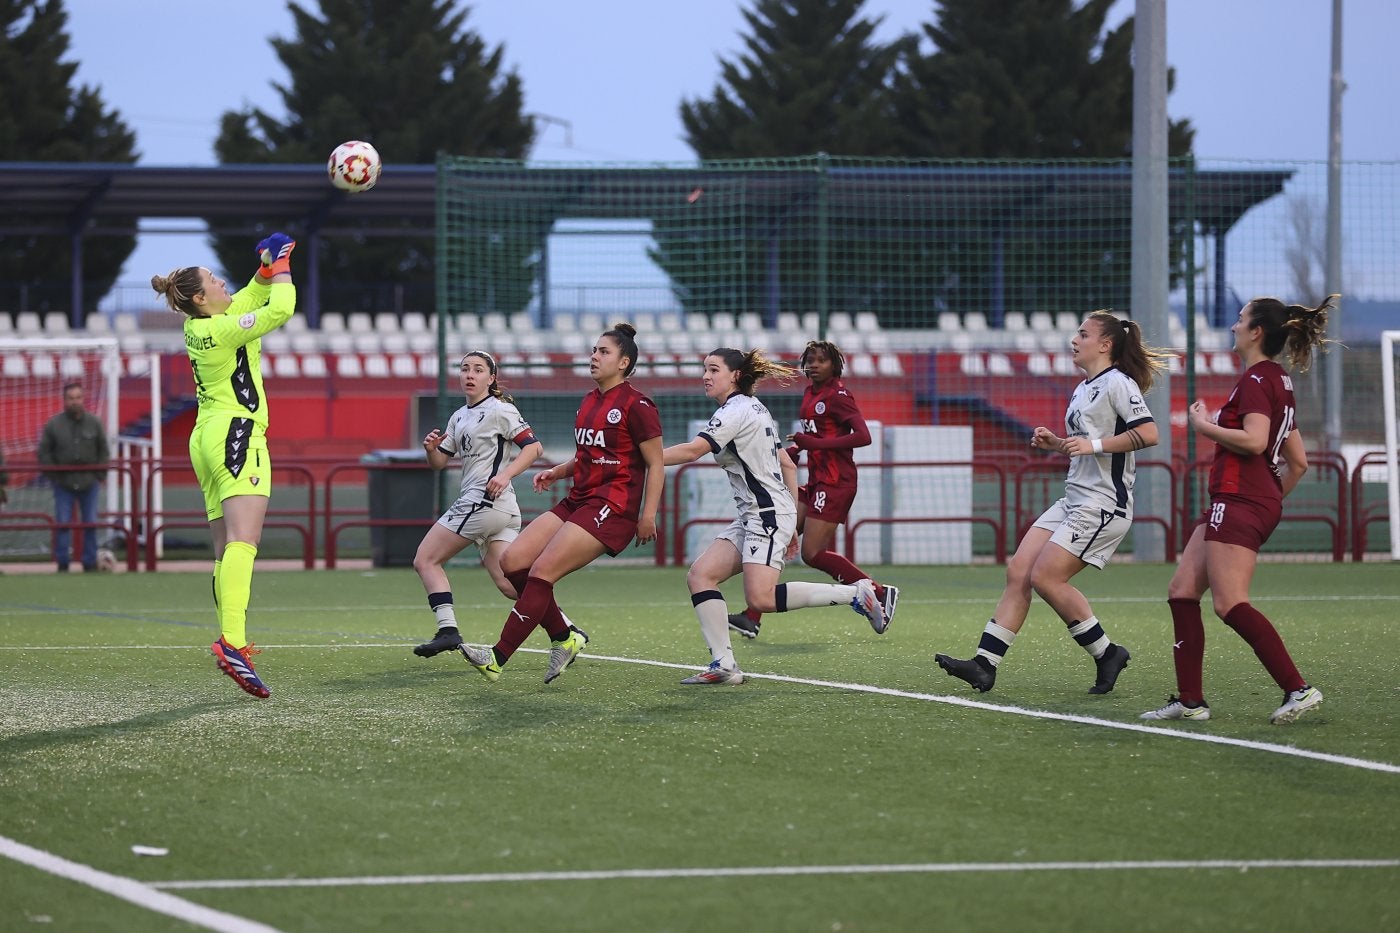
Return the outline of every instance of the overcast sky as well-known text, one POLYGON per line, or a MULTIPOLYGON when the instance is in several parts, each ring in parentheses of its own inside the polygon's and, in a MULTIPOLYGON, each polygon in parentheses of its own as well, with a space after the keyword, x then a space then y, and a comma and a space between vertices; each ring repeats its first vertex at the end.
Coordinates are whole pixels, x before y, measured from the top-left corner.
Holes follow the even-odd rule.
MULTIPOLYGON (((473 4, 466 23, 490 45, 504 44, 506 61, 523 78, 527 111, 541 115, 540 136, 532 157, 544 161, 690 161, 677 111, 681 100, 711 95, 722 59, 738 55, 745 26, 737 0, 597 0, 483 0, 473 4)), ((284 0, 242 0, 234 4, 204 0, 67 0, 72 57, 79 62, 77 81, 97 86, 137 134, 143 165, 213 165, 212 146, 222 112, 252 104, 278 113, 281 101, 270 86, 287 78, 267 39, 292 35, 292 21, 284 0)), ((1167 56, 1178 77, 1167 108, 1172 118, 1190 117, 1197 130, 1195 152, 1199 157, 1271 160, 1325 160, 1327 153, 1331 0, 1169 0, 1167 56)), ((1395 40, 1400 31, 1400 4, 1393 0, 1345 0, 1343 154, 1347 160, 1400 160, 1400 121, 1395 118, 1395 40)), ((198 236, 145 235, 121 278, 139 283, 178 264, 213 264, 213 256, 198 236)), ((932 0, 867 0, 864 15, 884 18, 878 37, 888 40, 933 18, 932 0)), ((1133 0, 1119 0, 1112 13, 1114 23, 1133 13, 1133 0)), ((392 171, 393 153, 384 153, 387 171, 392 171)))

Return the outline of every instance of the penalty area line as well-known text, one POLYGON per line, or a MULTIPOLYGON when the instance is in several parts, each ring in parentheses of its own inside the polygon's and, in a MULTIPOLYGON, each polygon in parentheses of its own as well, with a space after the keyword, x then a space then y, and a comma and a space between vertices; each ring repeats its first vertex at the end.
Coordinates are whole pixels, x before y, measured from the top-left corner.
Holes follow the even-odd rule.
MULTIPOLYGON (((766 680, 944 704, 1002 714, 1092 726, 1158 737, 1248 749, 1384 773, 1400 774, 1400 765, 1300 748, 1295 746, 1157 726, 1150 726, 1084 715, 1060 713, 1011 705, 1002 705, 955 696, 904 690, 867 684, 833 681, 744 671, 747 680, 766 680)), ((267 644, 265 648, 283 650, 390 649, 403 650, 411 643, 347 643, 338 644, 267 644)), ((579 657, 594 660, 687 671, 703 670, 702 666, 642 658, 604 655, 584 652, 579 657)), ((141 649, 208 650, 197 646, 129 646, 109 646, 115 650, 141 649)), ((75 650, 71 647, 39 646, 0 646, 0 650, 40 651, 45 650, 75 650)), ((548 649, 522 648, 517 653, 548 654, 548 649)))
POLYGON ((1314 870, 1400 868, 1399 859, 1282 860, 1211 860, 1048 862, 937 863, 632 869, 308 878, 182 880, 154 883, 155 887, 181 890, 354 887, 442 884, 471 884, 608 880, 859 875, 1079 871, 1174 871, 1225 870, 1242 872, 1273 869, 1314 870))
POLYGON ((82 884, 151 911, 176 918, 198 927, 223 933, 280 933, 276 928, 194 903, 159 890, 155 886, 130 878, 109 873, 65 859, 0 835, 0 855, 58 877, 82 884))
MULTIPOLYGON (((995 704, 953 696, 902 690, 865 684, 840 682, 744 671, 745 679, 759 679, 946 704, 997 713, 1040 719, 1081 724, 1153 736, 1216 744, 1302 758, 1379 772, 1400 774, 1400 765, 1304 749, 1293 746, 1204 733, 1157 727, 1074 714, 1059 713, 1016 706, 995 704)), ((683 670, 697 670, 696 666, 659 661, 582 653, 578 657, 683 670)))

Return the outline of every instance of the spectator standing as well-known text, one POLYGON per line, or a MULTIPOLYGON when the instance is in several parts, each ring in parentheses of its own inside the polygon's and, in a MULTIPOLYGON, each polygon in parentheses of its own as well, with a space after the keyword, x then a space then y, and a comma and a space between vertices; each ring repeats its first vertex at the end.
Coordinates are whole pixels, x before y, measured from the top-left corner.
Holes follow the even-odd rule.
POLYGON ((81 562, 84 571, 97 570, 97 509, 102 480, 110 459, 110 452, 106 432, 100 420, 86 408, 82 383, 70 382, 63 386, 64 410, 49 419, 43 430, 37 453, 39 463, 49 466, 93 468, 48 471, 46 475, 53 488, 55 517, 59 525, 55 533, 53 555, 59 572, 68 572, 70 563, 73 514, 76 507, 83 525, 81 562))

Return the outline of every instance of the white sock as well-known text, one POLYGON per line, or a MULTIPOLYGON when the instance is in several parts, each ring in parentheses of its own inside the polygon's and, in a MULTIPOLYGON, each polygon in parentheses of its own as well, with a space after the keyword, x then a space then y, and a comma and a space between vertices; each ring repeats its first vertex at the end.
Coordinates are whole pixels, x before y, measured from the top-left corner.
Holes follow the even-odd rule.
POLYGON ((738 666, 733 653, 729 633, 727 605, 723 599, 708 599, 694 606, 700 625, 702 634, 712 655, 712 659, 720 662, 721 667, 731 670, 737 670, 738 666))
POLYGON ((1069 634, 1096 660, 1102 657, 1111 641, 1103 630, 1096 616, 1092 615, 1087 619, 1069 628, 1069 634))
POLYGON ((857 588, 853 585, 815 583, 798 581, 785 583, 787 598, 786 610, 843 605, 849 605, 856 594, 857 588))
POLYGON ((1018 633, 1012 631, 1001 625, 992 618, 985 627, 983 635, 979 644, 977 655, 986 659, 994 668, 998 666, 1016 638, 1018 633))
POLYGON ((439 629, 448 627, 457 628, 457 623, 455 616, 454 606, 452 602, 446 602, 432 607, 437 623, 439 629))

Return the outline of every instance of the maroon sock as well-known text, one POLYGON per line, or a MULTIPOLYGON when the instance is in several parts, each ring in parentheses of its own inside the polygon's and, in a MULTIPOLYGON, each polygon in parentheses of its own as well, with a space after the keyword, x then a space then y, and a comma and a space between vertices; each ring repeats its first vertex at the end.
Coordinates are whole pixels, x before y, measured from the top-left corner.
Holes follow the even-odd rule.
POLYGON ((1286 692, 1302 689, 1306 684, 1297 669, 1276 629, 1268 619, 1247 601, 1234 606, 1224 617, 1223 621, 1237 632, 1251 647, 1263 665, 1279 686, 1286 692))
POLYGON ((553 597, 553 590, 551 586, 551 597, 550 604, 543 617, 540 624, 549 635, 551 641, 560 641, 569 636, 569 626, 553 597))
POLYGON ((517 600, 523 593, 524 589, 529 573, 528 568, 504 574, 506 578, 514 587, 517 594, 517 600))
MULTIPOLYGON (((852 584, 859 580, 869 578, 867 574, 844 557, 830 550, 817 553, 807 564, 812 567, 825 573, 841 584, 852 584)), ((879 596, 883 598, 882 591, 879 596)))
POLYGON ((499 640, 494 647, 499 660, 502 664, 516 651, 536 627, 544 622, 552 607, 557 615, 557 607, 553 606, 553 585, 538 577, 528 577, 523 586, 520 597, 516 602, 507 618, 499 640))
POLYGON ((760 623, 763 613, 750 607, 744 610, 744 614, 752 621, 756 624, 760 623))
POLYGON ((1194 705, 1203 702, 1203 686, 1204 628, 1199 600, 1177 598, 1168 600, 1173 623, 1175 641, 1173 657, 1176 674, 1178 695, 1183 703, 1194 705))

